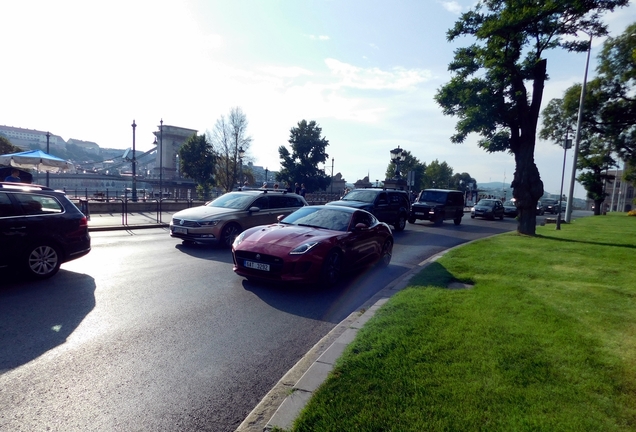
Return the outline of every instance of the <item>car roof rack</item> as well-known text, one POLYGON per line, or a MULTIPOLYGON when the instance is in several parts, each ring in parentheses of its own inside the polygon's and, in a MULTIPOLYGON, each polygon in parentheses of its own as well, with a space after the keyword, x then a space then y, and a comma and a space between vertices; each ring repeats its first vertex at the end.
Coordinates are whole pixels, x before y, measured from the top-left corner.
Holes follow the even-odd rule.
POLYGON ((49 187, 40 185, 27 183, 7 182, 0 182, 0 187, 4 189, 26 190, 35 191, 41 190, 42 191, 52 191, 55 190, 49 187))

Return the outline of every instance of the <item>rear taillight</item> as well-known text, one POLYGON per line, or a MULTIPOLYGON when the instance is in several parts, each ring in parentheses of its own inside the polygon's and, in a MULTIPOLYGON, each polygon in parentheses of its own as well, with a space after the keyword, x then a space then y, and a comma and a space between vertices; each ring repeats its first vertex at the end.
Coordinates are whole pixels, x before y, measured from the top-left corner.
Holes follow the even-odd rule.
POLYGON ((80 219, 80 223, 79 224, 80 228, 83 228, 88 226, 88 222, 86 217, 85 216, 80 219))

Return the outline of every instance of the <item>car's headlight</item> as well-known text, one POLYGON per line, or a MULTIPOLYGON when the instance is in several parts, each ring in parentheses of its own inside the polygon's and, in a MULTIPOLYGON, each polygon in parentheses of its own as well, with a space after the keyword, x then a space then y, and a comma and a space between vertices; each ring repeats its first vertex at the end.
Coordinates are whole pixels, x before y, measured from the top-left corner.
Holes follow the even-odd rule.
POLYGON ((215 226, 221 221, 219 220, 206 220, 204 221, 198 221, 199 225, 204 226, 215 226))
POLYGON ((232 245, 234 248, 238 246, 244 240, 245 236, 245 231, 243 231, 236 237, 232 245))
POLYGON ((320 243, 318 242, 307 242, 295 248, 291 251, 290 252, 291 255, 303 254, 307 252, 320 243))

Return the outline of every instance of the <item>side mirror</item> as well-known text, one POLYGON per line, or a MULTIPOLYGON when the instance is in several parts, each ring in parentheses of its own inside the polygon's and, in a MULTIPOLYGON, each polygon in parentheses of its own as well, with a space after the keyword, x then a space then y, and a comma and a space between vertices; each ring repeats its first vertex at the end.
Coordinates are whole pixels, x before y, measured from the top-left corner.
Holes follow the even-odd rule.
POLYGON ((357 231, 359 231, 368 229, 368 226, 365 224, 361 222, 360 222, 356 224, 354 228, 357 231))
POLYGON ((247 210, 251 213, 255 212, 259 212, 260 210, 260 208, 255 206, 251 207, 247 210))
POLYGON ((279 222, 286 217, 284 216, 286 215, 278 215, 277 217, 277 221, 279 222))

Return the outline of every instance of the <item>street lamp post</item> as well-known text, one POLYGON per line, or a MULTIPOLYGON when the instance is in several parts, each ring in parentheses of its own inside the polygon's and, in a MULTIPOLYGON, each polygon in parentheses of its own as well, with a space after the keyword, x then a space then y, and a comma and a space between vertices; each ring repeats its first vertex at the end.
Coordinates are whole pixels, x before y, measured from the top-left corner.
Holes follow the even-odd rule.
POLYGON ((403 154, 403 149, 402 149, 398 146, 397 148, 390 151, 391 157, 391 161, 395 163, 396 168, 395 169, 395 178, 399 180, 401 178, 401 174, 399 170, 399 163, 405 159, 404 155, 403 154))
POLYGON ((331 192, 333 195, 333 188, 334 170, 334 158, 332 158, 331 176, 331 192))
POLYGON ((134 119, 132 125, 133 130, 132 151, 132 201, 137 203, 137 198, 136 177, 136 159, 135 152, 136 154, 135 140, 135 136, 136 124, 134 119))
POLYGON ((569 139, 569 125, 566 129, 566 135, 565 140, 563 143, 564 153, 562 173, 562 177, 560 193, 559 204, 559 211, 557 215, 556 226, 556 230, 561 230, 561 218, 562 204, 563 190, 565 167, 566 161, 566 157, 567 149, 571 147, 572 143, 569 139))
POLYGON ((268 169, 266 166, 265 171, 265 181, 267 184, 268 180, 268 169))
POLYGON ((241 145, 238 150, 239 162, 239 188, 242 189, 243 185, 243 159, 245 152, 241 145))
POLYGON ((163 186, 162 179, 163 175, 162 148, 163 134, 163 121, 161 118, 160 123, 160 137, 159 146, 160 166, 160 170, 159 185, 160 191, 159 204, 159 208, 160 222, 162 222, 162 206, 163 190, 163 186))
POLYGON ((572 210, 574 186, 575 184, 576 170, 579 148, 580 136, 585 97, 587 76, 588 72, 589 62, 592 44, 592 34, 590 34, 589 44, 583 82, 581 92, 580 99, 577 122, 577 129, 575 137, 574 152, 573 156, 574 158, 572 169, 570 186, 566 206, 566 222, 570 224, 572 210))
MULTIPOLYGON (((49 153, 49 148, 50 132, 47 131, 46 135, 47 141, 47 156, 49 153)), ((49 172, 47 169, 46 174, 46 186, 49 187, 49 172)))

